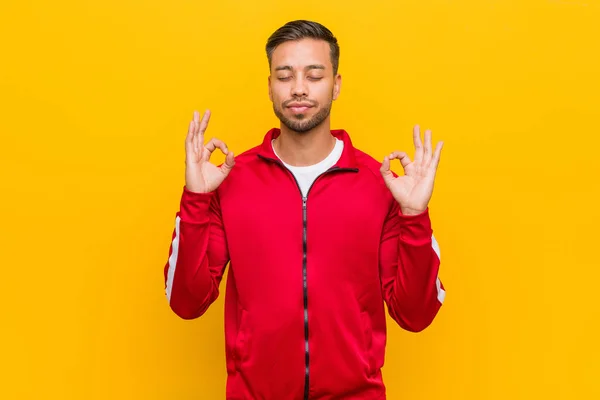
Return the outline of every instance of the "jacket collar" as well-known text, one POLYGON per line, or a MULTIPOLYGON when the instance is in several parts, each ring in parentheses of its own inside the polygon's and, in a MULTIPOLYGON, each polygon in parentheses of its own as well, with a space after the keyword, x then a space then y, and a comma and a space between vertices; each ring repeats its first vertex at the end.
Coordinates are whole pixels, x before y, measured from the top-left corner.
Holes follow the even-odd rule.
MULTIPOLYGON (((348 133, 342 129, 335 130, 331 130, 331 134, 338 139, 344 141, 344 148, 339 160, 335 166, 341 168, 346 168, 357 169, 358 167, 355 156, 355 149, 348 133)), ((267 132, 262 143, 259 148, 258 155, 261 157, 273 160, 279 161, 279 159, 273 150, 271 141, 281 134, 280 128, 273 128, 267 132)))

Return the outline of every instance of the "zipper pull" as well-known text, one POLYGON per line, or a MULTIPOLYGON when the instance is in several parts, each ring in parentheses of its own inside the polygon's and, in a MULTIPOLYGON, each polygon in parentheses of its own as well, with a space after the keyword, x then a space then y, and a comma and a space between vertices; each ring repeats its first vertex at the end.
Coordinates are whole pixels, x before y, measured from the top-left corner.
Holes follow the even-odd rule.
POLYGON ((303 197, 303 217, 304 221, 306 221, 307 213, 307 197, 303 197))

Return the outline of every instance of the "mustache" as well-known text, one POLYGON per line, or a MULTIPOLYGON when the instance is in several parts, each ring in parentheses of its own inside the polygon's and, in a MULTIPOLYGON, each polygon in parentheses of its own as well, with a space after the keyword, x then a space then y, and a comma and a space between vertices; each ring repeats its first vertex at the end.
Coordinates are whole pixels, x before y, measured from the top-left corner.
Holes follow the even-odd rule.
POLYGON ((314 107, 318 105, 318 102, 311 100, 303 98, 293 98, 295 99, 290 99, 282 103, 283 106, 286 107, 290 104, 293 103, 308 103, 312 106, 314 107))

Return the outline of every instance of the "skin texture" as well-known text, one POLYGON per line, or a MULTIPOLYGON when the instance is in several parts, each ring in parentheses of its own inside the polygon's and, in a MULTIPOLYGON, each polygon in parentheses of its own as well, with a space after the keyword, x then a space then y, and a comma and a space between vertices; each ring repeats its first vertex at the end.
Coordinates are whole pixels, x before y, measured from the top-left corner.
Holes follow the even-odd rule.
POLYGON ((274 50, 271 62, 271 74, 268 79, 269 89, 269 97, 273 104, 274 112, 281 122, 281 134, 275 141, 274 145, 277 152, 285 162, 291 165, 302 166, 315 164, 324 159, 334 147, 335 140, 330 133, 330 111, 333 103, 340 95, 342 75, 334 75, 330 54, 330 45, 323 40, 303 39, 283 43, 274 50), (308 103, 311 107, 301 112, 294 111, 290 106, 295 103, 308 103))
MULTIPOLYGON (((330 45, 324 40, 303 39, 280 44, 273 52, 271 62, 271 73, 268 79, 269 97, 273 104, 274 113, 280 120, 281 135, 274 142, 276 153, 288 164, 298 166, 312 165, 321 161, 333 150, 335 139, 330 132, 330 113, 333 103, 340 95, 342 76, 334 73, 330 55, 330 45), (304 105, 308 108, 293 108, 294 105, 304 105)), ((394 151, 385 156, 380 170, 386 185, 400 205, 402 214, 415 215, 425 212, 432 196, 434 181, 440 159, 443 142, 438 142, 434 150, 431 130, 426 130, 422 141, 420 128, 417 124, 413 129, 413 141, 415 149, 414 161, 404 151, 394 151), (395 176, 391 170, 391 161, 399 159, 405 175, 395 176)), ((198 111, 194 112, 185 142, 186 154, 186 187, 193 192, 211 192, 221 184, 235 165, 234 155, 221 140, 214 138, 204 145, 204 136, 210 117, 208 109, 201 120, 198 111), (219 168, 210 162, 210 156, 218 147, 226 156, 225 161, 219 168)))

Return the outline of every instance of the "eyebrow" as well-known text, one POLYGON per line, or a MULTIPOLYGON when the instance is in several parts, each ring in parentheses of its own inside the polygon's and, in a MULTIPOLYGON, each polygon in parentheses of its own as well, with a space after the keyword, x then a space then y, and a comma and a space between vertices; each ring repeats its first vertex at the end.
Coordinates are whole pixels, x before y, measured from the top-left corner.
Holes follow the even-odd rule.
MULTIPOLYGON (((325 66, 323 65, 317 64, 313 64, 305 67, 305 71, 306 70, 318 69, 325 70, 325 66)), ((288 65, 283 65, 285 66, 279 66, 274 69, 277 71, 283 70, 287 70, 292 71, 293 70, 292 66, 288 65)))

